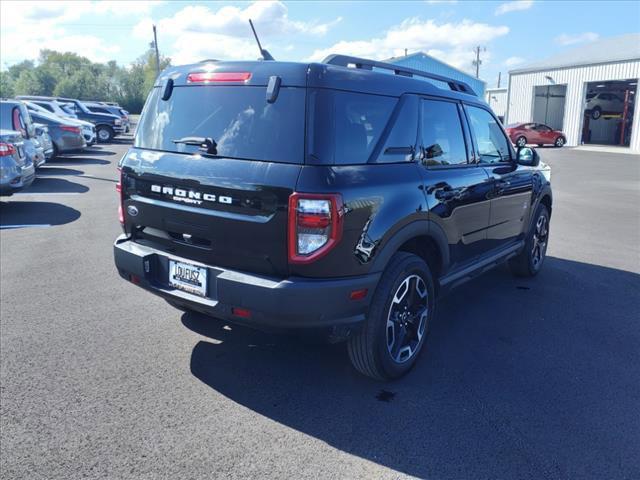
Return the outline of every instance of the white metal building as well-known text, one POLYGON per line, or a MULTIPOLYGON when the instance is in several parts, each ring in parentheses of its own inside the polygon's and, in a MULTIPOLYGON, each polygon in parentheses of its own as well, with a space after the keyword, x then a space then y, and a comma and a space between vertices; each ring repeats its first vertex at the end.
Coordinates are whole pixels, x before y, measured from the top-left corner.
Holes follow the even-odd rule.
POLYGON ((628 34, 594 42, 562 53, 541 61, 510 72, 505 123, 530 122, 544 123, 555 129, 563 130, 567 138, 567 145, 595 144, 628 147, 634 151, 640 151, 640 112, 635 112, 637 86, 640 75, 640 34, 628 34))
POLYGON ((486 89, 485 94, 485 100, 489 105, 497 116, 503 121, 506 113, 507 101, 507 93, 508 89, 506 88, 490 88, 486 89))

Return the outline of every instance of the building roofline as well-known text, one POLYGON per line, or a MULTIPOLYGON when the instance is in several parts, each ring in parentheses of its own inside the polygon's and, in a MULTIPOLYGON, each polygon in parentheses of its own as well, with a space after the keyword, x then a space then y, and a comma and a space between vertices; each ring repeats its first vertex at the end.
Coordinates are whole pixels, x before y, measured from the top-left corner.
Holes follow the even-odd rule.
POLYGON ((462 74, 470 77, 477 81, 482 82, 485 86, 485 91, 486 89, 487 81, 475 77, 468 72, 466 72, 443 61, 437 58, 422 51, 418 51, 410 54, 396 57, 391 57, 388 59, 381 61, 391 63, 395 60, 399 60, 420 55, 426 56, 430 59, 435 61, 462 74))
POLYGON ((530 73, 547 71, 560 70, 572 68, 603 65, 623 63, 638 61, 640 61, 640 56, 635 58, 622 59, 599 62, 585 62, 569 63, 565 65, 543 67, 545 66, 516 69, 508 71, 509 75, 515 75, 525 73, 530 73))
POLYGON ((505 92, 509 89, 506 87, 495 87, 493 88, 487 88, 486 87, 485 92, 490 92, 505 91, 505 92))

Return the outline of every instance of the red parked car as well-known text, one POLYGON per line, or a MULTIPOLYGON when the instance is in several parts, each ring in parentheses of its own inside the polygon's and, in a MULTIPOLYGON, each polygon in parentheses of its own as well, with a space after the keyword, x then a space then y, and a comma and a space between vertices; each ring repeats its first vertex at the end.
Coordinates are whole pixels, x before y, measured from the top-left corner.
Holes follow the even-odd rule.
POLYGON ((561 131, 555 130, 546 125, 538 123, 519 123, 506 125, 506 131, 514 145, 518 147, 523 147, 528 144, 536 144, 540 146, 548 144, 557 147, 562 147, 566 142, 566 135, 561 131))

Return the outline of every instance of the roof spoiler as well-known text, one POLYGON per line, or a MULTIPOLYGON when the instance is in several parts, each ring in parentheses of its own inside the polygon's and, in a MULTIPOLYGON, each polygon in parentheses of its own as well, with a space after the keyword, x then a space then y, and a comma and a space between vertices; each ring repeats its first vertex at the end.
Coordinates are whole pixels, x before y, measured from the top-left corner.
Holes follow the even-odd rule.
POLYGON ((465 82, 436 74, 422 71, 388 63, 344 55, 333 54, 325 58, 322 63, 332 65, 347 67, 351 66, 359 69, 372 70, 375 68, 393 71, 395 75, 410 77, 416 76, 438 81, 447 84, 451 90, 477 96, 474 90, 465 82))

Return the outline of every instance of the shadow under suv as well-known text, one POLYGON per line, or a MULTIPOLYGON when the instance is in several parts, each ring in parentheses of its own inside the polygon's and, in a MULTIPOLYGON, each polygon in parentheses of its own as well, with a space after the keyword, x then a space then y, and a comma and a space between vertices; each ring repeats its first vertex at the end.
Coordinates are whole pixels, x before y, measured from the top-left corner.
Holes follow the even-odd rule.
POLYGON ((114 244, 115 262, 121 277, 160 296, 179 308, 259 328, 310 329, 326 332, 333 341, 346 340, 351 361, 359 372, 377 379, 397 378, 409 370, 422 350, 436 311, 436 299, 447 290, 507 260, 515 275, 536 276, 544 262, 552 203, 549 169, 530 147, 515 150, 493 112, 466 84, 445 77, 353 57, 331 56, 322 63, 250 62, 209 62, 165 69, 148 98, 138 126, 134 145, 120 162, 120 221, 125 231, 114 244))

